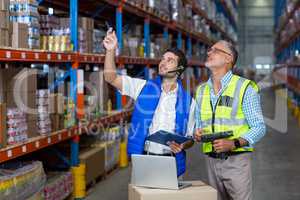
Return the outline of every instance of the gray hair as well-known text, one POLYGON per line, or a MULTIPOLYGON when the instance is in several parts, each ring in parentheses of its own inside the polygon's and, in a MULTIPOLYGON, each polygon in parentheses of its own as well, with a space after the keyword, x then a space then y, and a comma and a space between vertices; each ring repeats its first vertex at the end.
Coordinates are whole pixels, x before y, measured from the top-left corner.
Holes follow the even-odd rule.
POLYGON ((234 67, 238 59, 238 52, 235 46, 231 42, 224 40, 220 40, 219 42, 223 43, 229 50, 233 57, 232 67, 234 67))

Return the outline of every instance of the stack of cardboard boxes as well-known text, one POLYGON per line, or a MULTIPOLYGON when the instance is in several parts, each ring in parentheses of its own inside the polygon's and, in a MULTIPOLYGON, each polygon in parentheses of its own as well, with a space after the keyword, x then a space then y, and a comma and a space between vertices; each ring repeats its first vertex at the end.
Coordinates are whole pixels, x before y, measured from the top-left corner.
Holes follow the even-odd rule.
POLYGON ((79 31, 78 35, 79 41, 79 52, 82 53, 92 53, 93 49, 93 35, 94 25, 94 21, 92 18, 82 17, 80 18, 79 19, 79 31))
POLYGON ((6 120, 6 104, 2 103, 0 103, 0 148, 4 148, 6 146, 7 142, 7 137, 6 120))
POLYGON ((10 42, 9 35, 9 0, 0 0, 0 46, 9 46, 9 40, 10 42))
POLYGON ((59 93, 54 93, 56 94, 51 94, 50 97, 49 102, 50 100, 50 106, 49 108, 51 121, 52 127, 52 131, 56 131, 60 130, 64 128, 64 98, 63 94, 59 93))
POLYGON ((24 23, 12 22, 10 22, 10 33, 12 38, 11 43, 12 41, 12 47, 15 48, 28 48, 28 25, 24 23))
POLYGON ((0 140, 2 144, 6 145, 6 130, 5 123, 7 123, 6 114, 7 116, 7 110, 15 110, 17 107, 19 111, 26 114, 25 119, 28 128, 27 135, 29 138, 37 135, 37 126, 36 128, 37 121, 37 117, 35 113, 36 104, 35 93, 37 86, 36 74, 35 69, 21 69, 14 66, 9 67, 11 68, 0 70, 0 85, 1 121, 1 133, 0 140))
MULTIPOLYGON (((15 33, 19 40, 25 39, 27 43, 29 49, 39 49, 40 47, 40 29, 39 18, 38 5, 38 1, 36 0, 19 0, 17 1, 10 1, 10 21, 25 24, 27 24, 27 32, 28 38, 27 36, 21 34, 24 32, 25 26, 23 25, 15 25, 19 29, 14 29, 15 33), (17 30, 21 31, 20 33, 15 31, 17 31, 17 30)), ((14 45, 17 46, 19 45, 14 45)))

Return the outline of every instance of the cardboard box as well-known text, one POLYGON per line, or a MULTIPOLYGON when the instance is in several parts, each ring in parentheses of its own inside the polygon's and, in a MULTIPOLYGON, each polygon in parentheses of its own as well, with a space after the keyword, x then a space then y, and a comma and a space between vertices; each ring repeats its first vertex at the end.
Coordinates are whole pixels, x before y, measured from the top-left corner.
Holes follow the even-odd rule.
POLYGON ((33 120, 29 121, 28 119, 27 123, 28 127, 28 131, 27 132, 28 138, 32 138, 38 136, 39 136, 37 124, 37 120, 33 120))
POLYGON ((94 20, 93 18, 81 17, 79 19, 79 27, 83 28, 83 29, 92 31, 94 28, 94 20))
POLYGON ((14 91, 31 92, 35 93, 37 89, 37 78, 36 73, 37 73, 36 69, 22 68, 24 69, 17 68, 13 65, 7 69, 0 69, 0 74, 2 74, 3 78, 3 83, 2 81, 3 87, 3 91, 14 91))
POLYGON ((64 126, 64 116, 61 114, 50 114, 51 124, 52 131, 55 131, 53 132, 58 131, 64 129, 63 124, 64 126))
POLYGON ((100 176, 104 174, 105 170, 105 149, 102 147, 94 147, 96 148, 92 148, 80 153, 79 158, 81 163, 84 163, 86 166, 86 184, 88 184, 100 176))
POLYGON ((4 28, 0 28, 0 46, 6 47, 9 46, 9 33, 8 29, 4 28))
POLYGON ((0 10, 0 20, 1 18, 0 23, 0 28, 8 29, 9 27, 9 12, 6 10, 0 10))
POLYGON ((217 191, 213 188, 200 181, 190 181, 191 184, 192 182, 192 186, 179 190, 154 189, 132 186, 134 185, 129 184, 128 191, 128 200, 182 200, 217 200, 217 191))
POLYGON ((54 114, 63 114, 64 112, 64 98, 62 94, 57 93, 55 94, 51 94, 49 98, 49 113, 54 114))
POLYGON ((9 10, 10 0, 0 0, 0 10, 9 10))
POLYGON ((0 106, 0 148, 2 148, 6 146, 7 140, 7 134, 6 121, 7 123, 6 116, 6 104, 1 103, 0 106))
POLYGON ((6 102, 8 108, 17 107, 22 110, 25 111, 25 108, 35 109, 36 107, 36 102, 35 93, 31 92, 21 91, 16 92, 12 91, 9 91, 5 92, 5 101, 3 102, 6 102))
POLYGON ((13 29, 12 36, 12 47, 15 48, 28 48, 28 25, 26 24, 14 22, 12 24, 12 31, 13 29))

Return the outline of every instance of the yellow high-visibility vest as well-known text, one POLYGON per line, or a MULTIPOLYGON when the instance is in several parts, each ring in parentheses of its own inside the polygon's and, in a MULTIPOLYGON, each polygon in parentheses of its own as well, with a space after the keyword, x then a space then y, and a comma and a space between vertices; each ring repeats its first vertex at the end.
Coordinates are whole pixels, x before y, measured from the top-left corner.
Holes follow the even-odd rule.
MULTIPOLYGON (((202 84, 197 88, 196 97, 196 101, 199 107, 200 113, 200 117, 202 126, 203 134, 211 134, 219 132, 233 131, 233 136, 227 139, 235 139, 240 137, 249 131, 249 127, 247 123, 242 109, 242 105, 243 97, 248 86, 251 85, 259 93, 259 89, 256 83, 252 81, 236 75, 233 75, 229 83, 220 96, 217 101, 215 109, 213 109, 211 101, 210 90, 210 86, 206 83, 202 84)), ((213 151, 211 142, 203 144, 203 152, 208 153, 213 151)), ((246 151, 253 151, 253 148, 246 148, 245 147, 232 150, 237 152, 246 151)))

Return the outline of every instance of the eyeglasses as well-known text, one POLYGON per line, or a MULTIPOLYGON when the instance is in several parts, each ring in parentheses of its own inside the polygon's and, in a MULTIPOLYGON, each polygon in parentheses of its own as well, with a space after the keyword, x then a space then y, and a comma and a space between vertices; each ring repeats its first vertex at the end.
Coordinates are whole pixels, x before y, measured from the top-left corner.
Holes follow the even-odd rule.
POLYGON ((217 52, 218 51, 222 53, 226 54, 230 56, 232 56, 232 54, 225 51, 221 49, 213 47, 209 47, 211 48, 208 48, 207 52, 217 52))

